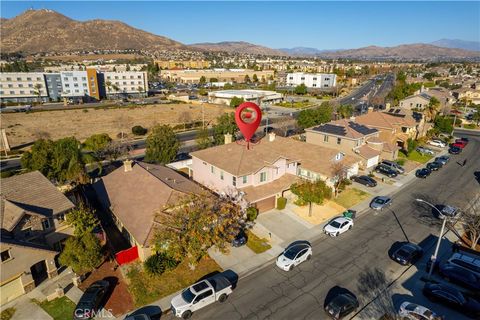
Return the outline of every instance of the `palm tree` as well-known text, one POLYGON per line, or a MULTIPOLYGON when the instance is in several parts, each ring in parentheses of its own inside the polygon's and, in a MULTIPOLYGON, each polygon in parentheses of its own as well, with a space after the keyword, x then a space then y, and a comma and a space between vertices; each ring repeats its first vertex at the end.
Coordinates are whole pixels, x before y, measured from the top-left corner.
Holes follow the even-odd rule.
POLYGON ((145 89, 141 86, 139 86, 138 85, 137 90, 139 93, 139 97, 141 95, 144 90, 145 89))
POLYGON ((437 98, 433 97, 432 96, 427 107, 426 106, 426 110, 429 116, 430 116, 430 120, 433 121, 438 111, 438 107, 440 106, 440 102, 437 98))

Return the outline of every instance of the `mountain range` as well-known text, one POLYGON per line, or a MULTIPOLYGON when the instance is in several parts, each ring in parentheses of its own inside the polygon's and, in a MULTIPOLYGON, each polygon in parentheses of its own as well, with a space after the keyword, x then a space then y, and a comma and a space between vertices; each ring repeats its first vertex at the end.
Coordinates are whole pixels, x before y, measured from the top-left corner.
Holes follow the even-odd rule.
POLYGON ((368 46, 363 48, 353 49, 320 50, 315 48, 299 47, 288 49, 274 49, 263 46, 242 41, 227 41, 216 43, 199 43, 187 45, 163 36, 153 34, 130 26, 120 21, 102 20, 98 19, 83 22, 74 20, 52 10, 42 9, 40 10, 28 10, 13 18, 9 19, 1 18, 0 24, 1 28, 1 51, 5 53, 16 52, 23 52, 29 54, 43 52, 63 52, 105 50, 115 49, 119 50, 132 49, 149 51, 178 49, 196 51, 220 51, 234 53, 277 56, 315 56, 327 58, 374 59, 401 59, 416 60, 449 59, 480 59, 480 42, 442 39, 429 44, 407 44, 391 47, 368 46))

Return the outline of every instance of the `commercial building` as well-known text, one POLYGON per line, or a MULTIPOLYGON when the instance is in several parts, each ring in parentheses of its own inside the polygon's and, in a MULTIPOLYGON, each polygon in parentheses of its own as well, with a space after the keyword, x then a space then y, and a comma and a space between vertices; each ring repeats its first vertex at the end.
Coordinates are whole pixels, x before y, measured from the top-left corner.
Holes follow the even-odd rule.
POLYGON ((254 102, 258 104, 263 103, 268 104, 272 104, 283 100, 282 94, 274 91, 256 90, 222 90, 218 91, 208 92, 208 102, 216 104, 221 104, 230 105, 231 100, 235 97, 239 98, 243 98, 244 101, 249 101, 254 102))
POLYGON ((88 75, 87 76, 87 71, 64 71, 60 72, 62 84, 62 97, 67 98, 73 99, 74 98, 78 98, 82 99, 88 96, 90 91, 87 79, 88 75))
POLYGON ((327 74, 317 73, 313 74, 307 73, 288 73, 286 79, 286 84, 290 86, 296 86, 304 83, 306 87, 311 88, 322 89, 326 89, 331 88, 336 86, 336 74, 327 74))
POLYGON ((62 96, 62 84, 61 77, 60 73, 48 73, 44 74, 47 86, 48 94, 49 99, 53 101, 57 101, 61 100, 62 96))
POLYGON ((29 103, 34 101, 41 102, 48 102, 49 98, 45 78, 43 73, 25 73, 16 72, 12 73, 0 73, 0 98, 2 102, 8 102, 29 103))
POLYGON ((106 97, 119 96, 146 96, 148 91, 148 78, 146 72, 129 71, 127 72, 107 72, 103 73, 104 80, 106 93, 106 97))
POLYGON ((247 77, 251 82, 256 77, 260 82, 264 82, 270 79, 274 76, 274 71, 272 70, 257 71, 245 69, 206 69, 202 70, 162 70, 160 73, 160 77, 165 80, 180 83, 199 83, 203 76, 206 82, 225 82, 244 83, 247 77))
POLYGON ((154 60, 154 63, 158 65, 160 69, 172 69, 176 68, 195 69, 200 69, 209 68, 210 66, 210 62, 205 60, 154 60))

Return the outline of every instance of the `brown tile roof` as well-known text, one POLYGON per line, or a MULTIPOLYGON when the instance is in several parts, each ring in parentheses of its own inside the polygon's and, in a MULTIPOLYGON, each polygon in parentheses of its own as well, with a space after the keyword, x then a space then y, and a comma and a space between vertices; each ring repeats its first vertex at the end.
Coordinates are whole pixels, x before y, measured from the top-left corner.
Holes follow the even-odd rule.
POLYGON ((269 183, 258 186, 248 186, 239 190, 246 192, 245 197, 247 201, 251 203, 264 199, 288 189, 294 183, 301 180, 300 177, 290 174, 286 174, 279 178, 269 183))
POLYGON ((132 171, 125 172, 123 165, 94 184, 95 189, 99 199, 105 207, 111 210, 137 242, 143 245, 149 245, 147 241, 156 214, 159 210, 163 210, 167 205, 172 204, 182 195, 190 193, 200 193, 203 189, 192 181, 171 169, 158 165, 139 162, 132 163, 132 171))
MULTIPOLYGON (((198 151, 191 153, 192 156, 202 160, 235 176, 241 176, 254 173, 266 166, 272 165, 277 160, 283 158, 289 161, 298 161, 304 169, 330 177, 332 176, 332 161, 340 151, 322 146, 315 145, 288 138, 276 136, 274 141, 270 142, 267 136, 256 145, 252 145, 248 151, 244 145, 233 143, 218 146, 198 151)), ((345 155, 342 160, 344 164, 348 166, 361 160, 355 156, 345 155)))
POLYGON ((372 112, 356 117, 355 121, 358 123, 363 124, 367 126, 378 128, 384 128, 391 129, 405 126, 406 127, 412 127, 416 125, 415 119, 409 115, 396 116, 389 114, 385 112, 372 112))
POLYGON ((358 150, 360 156, 366 159, 370 159, 376 156, 380 155, 381 152, 370 147, 366 145, 362 145, 362 146, 356 149, 357 150, 358 150))
POLYGON ((40 215, 47 217, 64 212, 73 208, 74 204, 62 193, 45 177, 38 171, 31 172, 2 179, 1 184, 1 202, 0 207, 1 223, 1 227, 7 229, 12 229, 25 212, 40 215))

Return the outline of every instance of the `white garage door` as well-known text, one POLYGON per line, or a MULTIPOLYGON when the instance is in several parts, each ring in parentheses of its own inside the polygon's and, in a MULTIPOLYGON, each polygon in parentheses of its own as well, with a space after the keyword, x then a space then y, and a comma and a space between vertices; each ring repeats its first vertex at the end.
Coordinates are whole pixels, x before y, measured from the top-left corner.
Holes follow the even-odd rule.
POLYGON ((16 279, 5 284, 0 287, 1 295, 0 294, 1 297, 0 304, 4 305, 3 304, 14 299, 15 298, 23 294, 24 294, 23 284, 22 286, 21 278, 20 277, 16 279))
POLYGON ((370 168, 378 164, 379 160, 379 156, 376 156, 367 160, 367 164, 366 167, 369 168, 370 168))

